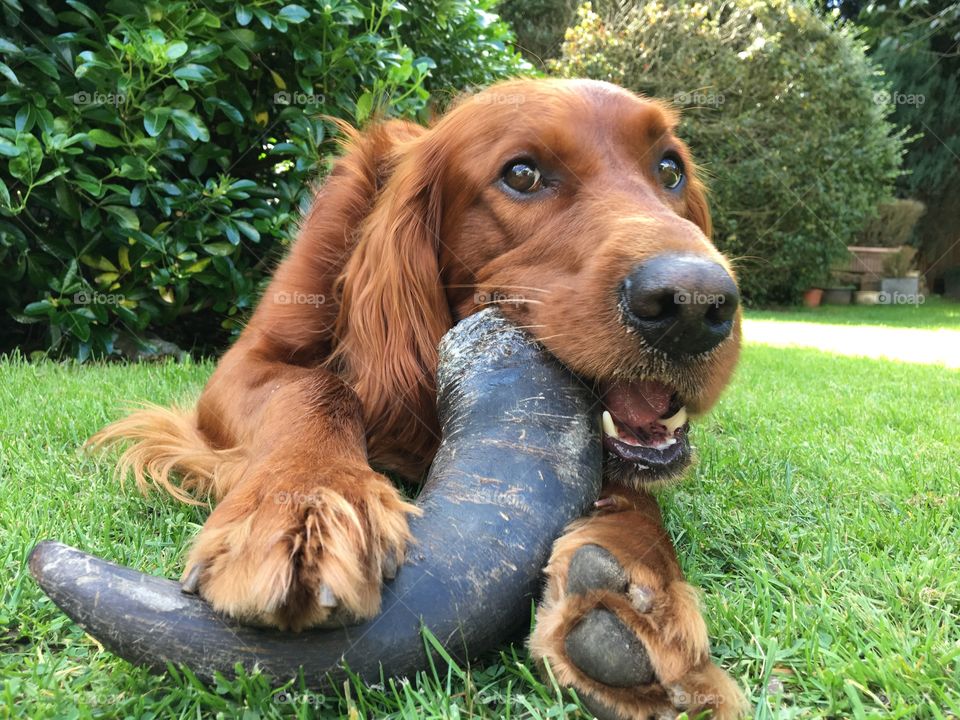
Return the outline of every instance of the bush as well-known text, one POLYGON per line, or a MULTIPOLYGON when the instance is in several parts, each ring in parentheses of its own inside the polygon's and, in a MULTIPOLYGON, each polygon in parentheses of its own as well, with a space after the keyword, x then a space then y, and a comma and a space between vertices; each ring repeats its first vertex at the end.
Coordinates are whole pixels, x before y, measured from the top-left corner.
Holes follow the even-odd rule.
POLYGON ((736 261, 744 297, 751 303, 796 302, 803 290, 824 280, 833 261, 843 256, 880 200, 889 197, 902 155, 902 139, 885 117, 887 105, 874 100, 880 84, 874 66, 865 58, 862 46, 844 29, 832 29, 807 6, 784 1, 708 0, 704 2, 642 3, 602 18, 586 6, 579 12, 579 24, 569 32, 556 70, 565 75, 584 75, 616 82, 646 94, 671 100, 685 111, 679 133, 689 142, 711 184, 716 244, 736 261))
POLYGON ((925 211, 925 205, 917 200, 905 199, 896 199, 881 203, 876 210, 876 214, 866 225, 857 240, 858 244, 863 246, 895 248, 905 244, 910 240, 917 222, 925 211))
POLYGON ((322 113, 361 122, 383 103, 388 114, 411 116, 424 112, 431 92, 443 96, 465 86, 484 84, 527 67, 505 44, 512 38, 507 27, 489 12, 493 0, 425 0, 407 5, 376 0, 256 0, 167 1, 111 0, 97 6, 36 0, 30 3, 4 2, 0 41, 5 91, 0 101, 0 243, 0 352, 19 344, 84 357, 113 354, 119 342, 158 333, 183 345, 215 346, 240 325, 311 195, 309 186, 332 148, 322 113))

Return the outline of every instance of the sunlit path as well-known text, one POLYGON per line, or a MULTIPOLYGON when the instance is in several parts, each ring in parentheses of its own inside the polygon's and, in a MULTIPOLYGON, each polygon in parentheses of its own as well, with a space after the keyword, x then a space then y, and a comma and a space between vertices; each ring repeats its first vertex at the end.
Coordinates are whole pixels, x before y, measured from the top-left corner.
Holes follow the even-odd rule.
POLYGON ((938 364, 953 368, 960 368, 960 330, 931 330, 869 326, 834 325, 802 322, 787 322, 746 319, 744 323, 744 337, 747 342, 783 347, 808 347, 844 355, 883 358, 913 363, 938 364))

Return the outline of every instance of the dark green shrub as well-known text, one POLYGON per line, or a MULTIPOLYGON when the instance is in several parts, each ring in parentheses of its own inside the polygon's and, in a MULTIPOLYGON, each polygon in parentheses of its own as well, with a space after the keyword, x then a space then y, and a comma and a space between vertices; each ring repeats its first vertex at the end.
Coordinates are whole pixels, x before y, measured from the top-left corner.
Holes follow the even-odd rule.
POLYGON ((443 97, 465 86, 485 84, 526 67, 509 46, 510 30, 491 13, 492 0, 426 0, 406 4, 377 0, 208 0, 204 2, 117 0, 99 3, 5 0, 0 33, 0 277, 0 352, 19 344, 84 357, 113 353, 116 341, 152 332, 187 346, 220 344, 242 321, 310 197, 309 185, 332 149, 325 114, 362 122, 381 104, 387 113, 410 116, 424 111, 432 92, 443 97))
POLYGON ((736 260, 745 297, 752 303, 795 302, 804 289, 824 280, 834 259, 841 258, 881 199, 888 197, 899 166, 903 143, 886 117, 888 107, 874 96, 881 89, 874 66, 865 58, 862 46, 845 30, 831 28, 806 5, 787 1, 707 0, 703 2, 619 3, 621 10, 602 18, 587 8, 581 10, 579 23, 569 34, 557 67, 560 73, 611 80, 646 94, 674 101, 684 112, 680 133, 689 143, 708 177, 718 246, 736 260))

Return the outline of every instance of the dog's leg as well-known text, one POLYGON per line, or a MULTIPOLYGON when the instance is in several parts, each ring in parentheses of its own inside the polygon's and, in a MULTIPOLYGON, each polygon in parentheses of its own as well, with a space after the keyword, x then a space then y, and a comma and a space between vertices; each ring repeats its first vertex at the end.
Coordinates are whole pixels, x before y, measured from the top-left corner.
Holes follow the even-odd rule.
POLYGON ((407 515, 418 510, 404 501, 391 482, 368 465, 361 405, 355 392, 330 371, 267 360, 245 336, 226 354, 204 390, 195 412, 185 413, 158 408, 140 411, 109 426, 92 439, 93 444, 129 443, 120 467, 132 468, 141 488, 149 481, 183 500, 207 496, 218 503, 198 535, 188 556, 182 583, 186 591, 201 593, 218 611, 248 622, 296 629, 322 623, 335 612, 338 619, 371 617, 379 610, 382 578, 394 575, 410 538, 407 515))
POLYGON ((371 469, 367 461, 360 403, 352 390, 338 377, 325 371, 256 360, 245 354, 237 367, 228 353, 202 396, 197 413, 201 427, 215 425, 253 453, 245 473, 234 481, 201 530, 189 554, 183 580, 186 590, 197 590, 218 610, 246 621, 296 629, 322 623, 337 607, 337 617, 369 618, 379 610, 382 578, 394 576, 410 537, 406 515, 417 510, 404 501, 389 479, 371 469))
POLYGON ((658 506, 651 496, 622 488, 606 488, 606 506, 589 518, 577 521, 556 543, 546 571, 548 583, 530 642, 531 654, 539 661, 547 661, 559 684, 574 688, 586 707, 602 720, 620 720, 673 718, 685 710, 692 717, 708 712, 715 718, 737 718, 743 714, 744 701, 736 684, 711 661, 706 628, 699 610, 695 590, 684 581, 669 537, 664 530, 658 506))

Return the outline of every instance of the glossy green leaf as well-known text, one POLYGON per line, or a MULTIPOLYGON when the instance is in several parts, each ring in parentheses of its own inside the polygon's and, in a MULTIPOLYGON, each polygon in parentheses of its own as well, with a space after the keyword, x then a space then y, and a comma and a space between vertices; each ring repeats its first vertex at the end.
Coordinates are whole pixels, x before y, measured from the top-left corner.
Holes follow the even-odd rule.
POLYGON ((94 128, 87 133, 88 139, 99 146, 107 148, 113 148, 120 147, 125 142, 111 132, 98 128, 94 128))
POLYGON ((290 23, 297 24, 302 23, 310 17, 310 13, 302 6, 295 4, 290 4, 282 8, 278 13, 278 17, 290 23))

